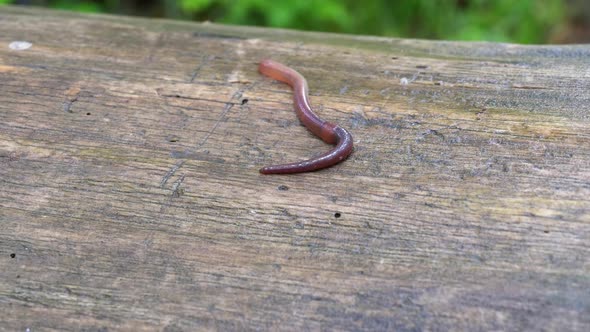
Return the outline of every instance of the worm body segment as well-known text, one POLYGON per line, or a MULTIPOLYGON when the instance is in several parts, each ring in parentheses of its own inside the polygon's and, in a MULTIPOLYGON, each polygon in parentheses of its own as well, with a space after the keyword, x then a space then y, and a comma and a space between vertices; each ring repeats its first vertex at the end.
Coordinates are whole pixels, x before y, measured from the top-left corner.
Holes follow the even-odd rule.
POLYGON ((336 145, 334 149, 308 160, 287 164, 267 166, 260 169, 260 173, 265 174, 284 174, 297 173, 317 170, 331 166, 347 158, 353 150, 353 141, 352 137, 348 131, 341 127, 321 119, 313 112, 309 103, 308 92, 308 86, 304 77, 296 71, 280 63, 270 60, 262 60, 259 66, 259 71, 264 75, 288 84, 292 87, 294 95, 294 105, 295 111, 300 121, 314 134, 327 143, 336 145))

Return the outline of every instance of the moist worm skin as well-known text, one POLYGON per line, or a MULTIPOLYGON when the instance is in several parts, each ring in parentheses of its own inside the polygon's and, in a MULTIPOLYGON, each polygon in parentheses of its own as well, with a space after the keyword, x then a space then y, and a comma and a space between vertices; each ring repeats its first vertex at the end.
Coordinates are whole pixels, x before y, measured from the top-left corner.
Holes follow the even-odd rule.
POLYGON ((295 111, 300 121, 314 134, 327 143, 332 144, 336 144, 335 148, 314 158, 300 162, 278 165, 267 166, 260 169, 260 173, 265 174, 287 174, 314 171, 331 166, 347 158, 353 150, 353 141, 352 137, 348 131, 341 127, 321 119, 313 112, 309 103, 308 94, 308 86, 304 77, 296 71, 280 63, 268 59, 260 62, 259 71, 264 75, 288 84, 292 87, 294 94, 294 105, 295 111))

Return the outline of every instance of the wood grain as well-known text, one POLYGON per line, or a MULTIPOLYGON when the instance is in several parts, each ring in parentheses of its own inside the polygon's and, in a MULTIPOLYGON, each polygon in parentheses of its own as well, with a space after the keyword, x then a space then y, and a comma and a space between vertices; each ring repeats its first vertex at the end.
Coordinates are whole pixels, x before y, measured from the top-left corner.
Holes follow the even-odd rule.
POLYGON ((444 42, 365 37, 69 13, 0 6, 0 331, 35 331, 356 330, 481 330, 590 331, 590 46, 522 46, 505 44, 444 42), (292 109, 290 87, 257 74, 257 62, 265 57, 284 62, 306 75, 317 114, 352 131, 357 149, 346 162, 319 172, 286 176, 259 175, 260 166, 304 159, 331 148, 301 127, 292 109), (28 50, 13 50, 8 45, 15 40, 33 43, 28 50))

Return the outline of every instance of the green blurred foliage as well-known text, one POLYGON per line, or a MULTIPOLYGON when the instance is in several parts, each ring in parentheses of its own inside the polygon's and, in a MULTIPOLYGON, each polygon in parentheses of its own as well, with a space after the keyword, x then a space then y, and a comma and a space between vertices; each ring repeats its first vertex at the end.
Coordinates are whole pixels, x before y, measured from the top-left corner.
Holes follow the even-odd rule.
POLYGON ((88 1, 66 0, 58 0, 52 2, 51 7, 58 9, 63 9, 90 13, 103 12, 104 10, 103 6, 96 2, 88 1))
POLYGON ((224 0, 181 0, 181 7, 184 13, 195 19, 208 19, 215 22, 235 24, 281 27, 299 29, 401 37, 456 40, 483 40, 528 43, 541 43, 545 41, 551 29, 564 19, 564 5, 562 0, 482 0, 446 1, 425 0, 403 1, 373 0, 289 0, 277 1, 255 0, 240 1, 224 0))
MULTIPOLYGON (((544 43, 553 29, 565 21, 565 0, 412 0, 404 1, 382 0, 182 0, 153 0, 149 1, 127 0, 80 1, 76 0, 30 0, 25 2, 56 8, 90 12, 107 12, 198 20, 207 20, 220 23, 288 28, 306 30, 413 38, 456 40, 481 40, 526 43, 544 43)), ((18 0, 0 0, 0 4, 4 3, 19 2, 18 0)))

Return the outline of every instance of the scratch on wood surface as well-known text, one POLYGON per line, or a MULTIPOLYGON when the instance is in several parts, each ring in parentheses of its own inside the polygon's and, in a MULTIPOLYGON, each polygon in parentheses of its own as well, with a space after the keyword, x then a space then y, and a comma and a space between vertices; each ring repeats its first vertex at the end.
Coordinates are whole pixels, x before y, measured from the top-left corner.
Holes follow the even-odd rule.
POLYGON ((160 213, 165 213, 170 206, 172 201, 172 199, 177 198, 183 195, 184 194, 184 190, 181 186, 185 179, 185 174, 182 174, 172 185, 171 191, 170 195, 168 195, 165 201, 160 207, 160 213))
POLYGON ((183 174, 174 182, 172 188, 172 192, 171 196, 174 197, 179 197, 183 194, 184 190, 180 188, 180 187, 183 182, 185 178, 185 175, 183 174))
POLYGON ((172 175, 180 168, 181 168, 185 161, 180 161, 170 168, 166 174, 165 174, 160 183, 160 186, 162 189, 172 175))
MULTIPOLYGON (((226 102, 225 106, 223 111, 213 126, 207 133, 205 136, 197 146, 197 147, 201 147, 206 143, 209 138, 218 127, 221 122, 225 119, 228 112, 232 109, 235 104, 236 103, 230 102, 226 102)), ((231 99, 238 99, 242 97, 243 91, 241 90, 237 90, 233 95, 231 99)))
POLYGON ((224 118, 225 119, 227 113, 233 108, 234 104, 235 103, 226 103, 224 109, 222 113, 213 126, 206 134, 201 141, 197 146, 197 147, 201 147, 206 143, 209 138, 218 127, 224 118))
POLYGON ((206 56, 203 56, 200 63, 197 67, 193 72, 189 81, 189 82, 193 83, 196 78, 199 74, 201 70, 204 66, 209 64, 210 62, 216 58, 215 55, 210 55, 206 56))

